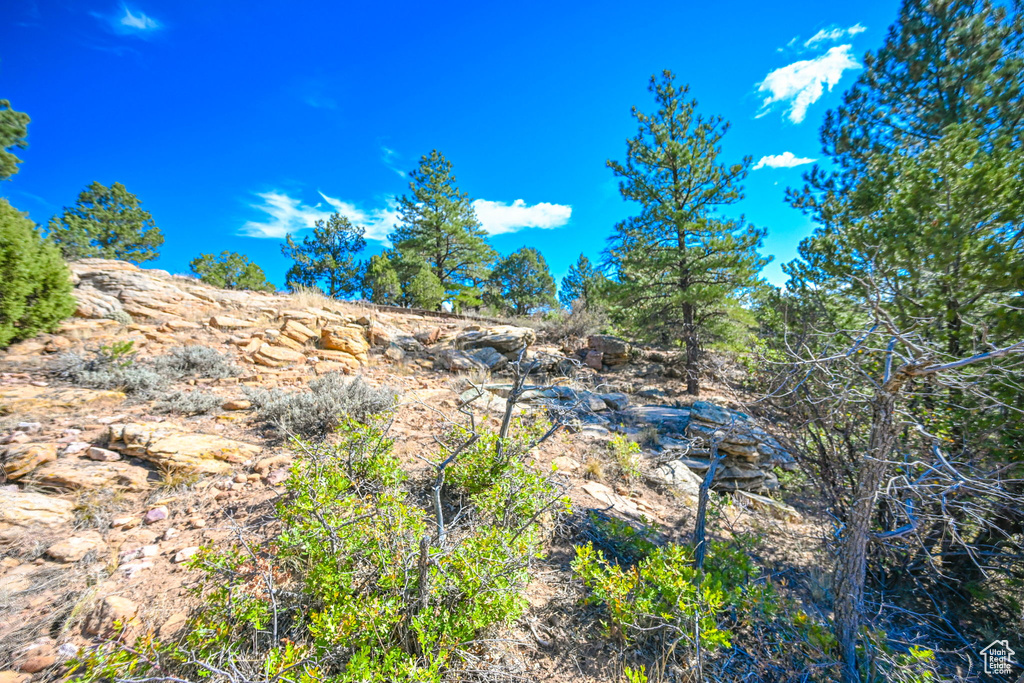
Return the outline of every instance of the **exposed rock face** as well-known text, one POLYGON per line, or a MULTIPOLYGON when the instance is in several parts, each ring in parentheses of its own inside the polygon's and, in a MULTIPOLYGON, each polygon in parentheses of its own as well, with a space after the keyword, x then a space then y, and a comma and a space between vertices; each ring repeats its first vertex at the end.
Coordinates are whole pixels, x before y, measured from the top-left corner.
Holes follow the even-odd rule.
POLYGON ((121 392, 78 388, 56 388, 25 385, 0 390, 0 412, 44 412, 73 409, 88 406, 119 403, 124 400, 125 394, 121 392))
POLYGON ((87 460, 63 459, 45 465, 34 472, 29 479, 33 484, 51 488, 73 491, 91 489, 124 489, 132 491, 144 491, 150 489, 149 478, 150 471, 145 468, 121 462, 95 462, 87 460))
POLYGON ((596 354, 600 354, 600 362, 605 366, 612 367, 628 363, 631 349, 630 344, 624 340, 610 335, 593 335, 588 338, 588 356, 595 353, 594 357, 586 358, 587 364, 593 367, 598 358, 596 354))
POLYGON ((775 467, 789 469, 795 466, 795 461, 774 437, 757 424, 753 417, 704 401, 698 401, 688 408, 674 408, 663 406, 644 406, 631 408, 624 413, 633 425, 652 424, 657 428, 659 434, 668 437, 664 452, 670 455, 678 451, 680 461, 703 477, 710 465, 710 444, 718 433, 720 454, 725 456, 716 472, 712 485, 713 489, 731 491, 757 491, 777 488, 778 482, 771 470, 775 467))
POLYGON ((117 628, 118 624, 128 632, 135 630, 139 624, 137 615, 139 611, 138 605, 125 597, 112 595, 104 598, 88 617, 83 627, 85 634, 92 636, 112 637, 117 634, 117 628))
POLYGON ((0 471, 8 481, 16 480, 28 474, 42 465, 57 459, 57 444, 47 443, 40 444, 20 444, 7 446, 0 449, 0 471))
POLYGON ((99 533, 95 531, 86 531, 51 545, 46 551, 46 555, 58 562, 68 563, 81 561, 89 552, 103 553, 107 547, 99 533))
POLYGON ((257 363, 269 367, 280 367, 293 364, 304 363, 306 359, 305 355, 299 351, 282 346, 277 346, 264 343, 259 348, 253 356, 253 360, 257 363))
POLYGON ((491 327, 469 326, 465 328, 456 336, 454 344, 456 348, 467 350, 477 349, 488 347, 502 354, 514 354, 532 344, 536 341, 536 333, 532 328, 504 325, 491 327))
POLYGON ((326 327, 321 331, 320 340, 321 348, 344 352, 365 363, 370 346, 364 329, 358 325, 333 326, 326 327))
POLYGON ((21 491, 11 491, 0 488, 0 534, 13 527, 30 527, 34 525, 50 528, 55 528, 72 521, 74 504, 69 501, 45 495, 21 491))
POLYGON ((680 460, 674 460, 658 465, 648 478, 657 483, 671 487, 680 492, 693 497, 698 496, 702 479, 680 460))
POLYGON ((441 366, 452 372, 470 372, 476 370, 486 370, 487 366, 482 362, 476 359, 472 354, 456 349, 443 349, 437 355, 437 359, 441 366))
POLYGON ((259 447, 217 435, 202 434, 187 432, 167 423, 131 423, 110 425, 108 437, 110 448, 124 454, 140 458, 160 466, 208 474, 222 474, 232 471, 232 463, 241 463, 254 457, 262 451, 259 447))

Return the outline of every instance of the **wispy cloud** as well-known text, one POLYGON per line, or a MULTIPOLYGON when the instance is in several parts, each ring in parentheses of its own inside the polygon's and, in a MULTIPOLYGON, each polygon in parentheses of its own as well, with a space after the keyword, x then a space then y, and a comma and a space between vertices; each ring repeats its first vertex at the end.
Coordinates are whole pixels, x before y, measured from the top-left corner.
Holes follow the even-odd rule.
POLYGON ((837 27, 833 25, 825 29, 821 29, 813 36, 803 43, 804 47, 809 48, 813 48, 822 43, 831 42, 836 42, 847 37, 853 37, 866 31, 866 27, 858 23, 854 25, 846 28, 837 27))
POLYGON ((817 159, 804 157, 797 157, 792 153, 788 151, 778 155, 768 155, 761 157, 757 163, 753 166, 753 170, 758 170, 765 167, 776 168, 789 168, 806 164, 813 163, 817 159))
POLYGON ((326 96, 315 94, 307 94, 304 99, 305 104, 314 108, 324 109, 328 109, 332 110, 337 109, 337 103, 333 98, 326 96))
POLYGON ((146 37, 161 29, 163 24, 139 10, 132 10, 127 4, 122 4, 118 10, 108 14, 97 12, 90 12, 93 16, 107 24, 108 28, 115 33, 122 35, 130 35, 146 37))
POLYGON ((282 192, 272 191, 256 194, 263 202, 249 205, 253 208, 263 212, 267 215, 267 219, 262 221, 247 221, 239 230, 240 235, 261 238, 283 238, 289 233, 294 233, 301 229, 313 227, 317 220, 326 219, 331 212, 321 209, 321 203, 310 207, 282 192))
POLYGON ((346 217, 354 224, 365 228, 365 238, 388 243, 387 237, 393 230, 398 221, 397 200, 392 196, 386 196, 385 201, 385 207, 380 209, 363 210, 353 203, 330 197, 322 192, 320 194, 323 198, 336 212, 346 217))
POLYGON ((851 53, 852 45, 842 45, 830 48, 826 53, 813 59, 798 61, 770 72, 758 86, 758 92, 767 93, 757 118, 764 116, 778 103, 786 103, 788 110, 788 117, 794 124, 804 121, 808 107, 822 97, 826 87, 830 91, 839 81, 846 70, 860 68, 860 65, 851 53))
POLYGON ((407 173, 399 167, 397 162, 402 157, 394 150, 382 145, 381 148, 381 160, 387 167, 401 177, 405 178, 407 173))
POLYGON ((120 19, 119 24, 129 30, 147 31, 159 29, 161 25, 157 21, 140 11, 135 15, 126 5, 123 6, 124 13, 120 19))
POLYGON ((482 199, 477 199, 472 204, 485 232, 493 235, 513 233, 526 228, 553 229, 566 225, 571 217, 572 206, 547 203, 528 205, 520 198, 510 204, 482 199))

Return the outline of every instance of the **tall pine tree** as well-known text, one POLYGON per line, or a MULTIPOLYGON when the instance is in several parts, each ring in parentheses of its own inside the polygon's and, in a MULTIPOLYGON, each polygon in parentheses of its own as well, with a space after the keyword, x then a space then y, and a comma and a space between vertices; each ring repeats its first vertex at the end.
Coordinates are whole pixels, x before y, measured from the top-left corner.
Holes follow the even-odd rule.
POLYGON ((576 263, 572 265, 562 280, 558 295, 560 303, 567 309, 571 309, 575 306, 581 306, 585 308, 592 306, 602 283, 605 279, 603 274, 598 270, 594 268, 589 259, 581 253, 576 263))
POLYGON ((349 219, 335 212, 326 220, 317 220, 313 228, 313 234, 305 237, 301 243, 296 243, 291 234, 286 235, 286 244, 282 246, 282 254, 295 262, 286 274, 286 284, 290 289, 297 286, 316 287, 331 297, 349 296, 358 290, 362 282, 361 264, 354 258, 365 246, 364 229, 351 223, 349 219))
POLYGON ((719 162, 720 142, 729 127, 721 117, 706 118, 696 113, 697 102, 687 99, 689 87, 676 88, 672 72, 664 71, 660 79, 652 76, 649 87, 659 108, 651 115, 632 108, 640 129, 635 137, 628 140, 626 162, 608 161, 608 165, 619 179, 622 198, 636 203, 639 213, 617 224, 604 257, 616 280, 611 289, 613 319, 642 337, 666 343, 677 343, 684 347, 688 394, 699 394, 698 365, 702 348, 729 325, 736 295, 756 282, 757 273, 768 262, 757 251, 765 232, 738 220, 726 219, 714 213, 718 207, 735 203, 742 198, 740 182, 747 175, 750 157, 730 166, 719 162))
POLYGON ((487 295, 485 299, 489 304, 514 315, 526 316, 541 308, 555 306, 555 283, 543 255, 534 247, 523 247, 498 261, 486 285, 487 295))
POLYGON ((440 152, 434 150, 428 155, 423 156, 419 167, 410 174, 410 194, 399 198, 400 224, 389 237, 398 251, 425 261, 440 283, 448 299, 455 299, 484 276, 496 254, 485 240, 486 234, 480 225, 467 194, 458 189, 451 164, 440 152))

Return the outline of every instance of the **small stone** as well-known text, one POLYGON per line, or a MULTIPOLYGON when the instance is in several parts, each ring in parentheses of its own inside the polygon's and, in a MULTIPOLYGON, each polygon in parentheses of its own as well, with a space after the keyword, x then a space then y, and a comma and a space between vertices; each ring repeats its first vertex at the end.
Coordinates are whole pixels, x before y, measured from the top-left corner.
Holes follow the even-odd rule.
POLYGON ((163 536, 163 540, 167 541, 171 540, 180 534, 179 530, 173 527, 169 527, 164 533, 163 536))
POLYGON ((271 486, 276 486, 282 483, 288 479, 290 475, 289 470, 279 468, 272 471, 265 477, 264 481, 271 486))
POLYGON ((193 528, 204 528, 206 525, 206 521, 201 518, 193 518, 190 522, 193 528))
POLYGON ((144 571, 151 569, 154 565, 153 562, 140 560, 121 565, 118 570, 128 580, 132 580, 139 574, 144 571))
POLYGON ((221 491, 214 495, 214 501, 222 501, 230 498, 230 493, 227 491, 221 491))
POLYGON ((253 473, 249 474, 247 478, 248 482, 253 483, 258 481, 262 478, 259 474, 253 473))
POLYGON ((38 380, 33 381, 29 382, 30 385, 36 387, 45 387, 49 386, 49 382, 38 380))
POLYGON ((0 671, 0 683, 28 683, 32 677, 30 673, 18 672, 10 670, 6 670, 4 671, 0 671))
POLYGON ((198 546, 191 546, 179 550, 174 556, 172 561, 177 564, 184 562, 193 557, 200 549, 198 546))
POLYGON ((169 512, 167 506, 158 506, 148 511, 143 521, 147 524, 152 524, 167 519, 169 516, 169 512))
POLYGON ((42 424, 38 422, 21 422, 15 427, 16 431, 31 434, 38 433, 42 428, 42 424))
POLYGON ((32 439, 26 432, 15 432, 0 439, 4 444, 19 444, 28 442, 32 439))
POLYGON ((248 477, 243 473, 240 473, 234 476, 233 482, 238 483, 244 484, 248 481, 248 477))
POLYGON ((98 447, 90 447, 86 456, 95 461, 108 462, 119 461, 121 458, 120 454, 114 451, 98 447))
POLYGON ((139 558, 145 558, 154 557, 159 554, 159 546, 155 545, 146 545, 139 549, 139 558))
POLYGON ((245 488, 245 484, 243 483, 233 483, 231 486, 231 491, 243 491, 245 488))
POLYGON ((132 528, 139 525, 140 521, 139 518, 132 516, 122 516, 114 518, 111 522, 111 526, 114 528, 132 528))
POLYGON ((87 451, 92 447, 88 442, 69 442, 64 449, 64 455, 74 455, 82 452, 87 451))
POLYGON ((251 400, 243 399, 231 399, 222 404, 221 408, 228 411, 249 410, 252 406, 251 400))
POLYGON ((51 654, 49 655, 38 655, 30 657, 19 664, 18 668, 23 672, 31 674, 35 674, 54 665, 56 661, 55 655, 51 654))

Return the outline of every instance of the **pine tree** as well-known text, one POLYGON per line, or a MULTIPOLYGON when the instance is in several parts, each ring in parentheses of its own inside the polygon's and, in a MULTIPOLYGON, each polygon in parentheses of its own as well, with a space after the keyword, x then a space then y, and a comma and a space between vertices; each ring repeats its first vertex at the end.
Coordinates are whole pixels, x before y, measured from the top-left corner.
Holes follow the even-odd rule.
POLYGON ((555 306, 555 282, 544 258, 537 249, 530 247, 523 247, 499 260, 485 286, 487 303, 505 312, 520 316, 529 315, 538 309, 555 306))
POLYGON ((190 262, 190 270, 204 282, 216 287, 235 290, 274 291, 274 286, 266 280, 264 271, 244 255, 228 251, 222 251, 218 257, 213 254, 202 254, 190 262))
POLYGON ((93 182, 80 194, 74 208, 65 208, 61 218, 53 217, 48 226, 48 238, 58 245, 65 259, 100 258, 125 260, 136 264, 155 259, 159 256, 159 248, 164 242, 164 236, 154 222, 151 213, 141 208, 141 201, 118 181, 108 188, 98 182, 93 182))
POLYGON ((445 298, 446 293, 440 281, 427 263, 421 261, 413 272, 404 289, 404 295, 409 306, 429 310, 437 310, 445 298))
POLYGON ((672 72, 664 71, 660 80, 652 76, 649 89, 654 94, 659 110, 650 116, 633 107, 633 115, 639 124, 639 134, 627 141, 626 163, 611 161, 607 164, 620 179, 620 191, 624 199, 638 203, 639 213, 617 225, 604 256, 615 277, 611 289, 613 319, 645 338, 684 346, 688 394, 699 393, 698 366, 701 350, 730 321, 736 295, 754 283, 758 272, 769 261, 756 253, 766 231, 714 214, 717 207, 732 204, 742 199, 740 182, 748 172, 750 157, 730 166, 719 162, 720 142, 728 127, 721 117, 704 118, 696 113, 697 102, 686 99, 689 87, 676 88, 672 72))
POLYGON ((399 303, 402 293, 401 283, 397 273, 387 253, 372 256, 366 263, 362 285, 363 289, 363 296, 368 300, 376 304, 395 305, 399 303))
POLYGON ((603 274, 598 270, 594 269, 589 259, 581 253, 576 263, 571 266, 565 277, 563 277, 559 291, 559 300, 563 307, 570 310, 577 306, 586 308, 594 303, 602 283, 605 279, 603 274))
POLYGON ((428 155, 423 156, 419 167, 411 173, 410 194, 399 198, 400 224, 389 238, 397 249, 406 254, 415 255, 427 263, 445 291, 445 298, 454 299, 484 276, 487 267, 494 257, 494 251, 485 241, 486 234, 482 229, 467 195, 457 188, 451 164, 440 152, 434 150, 428 155))
POLYGON ((9 101, 0 99, 0 180, 7 179, 18 172, 18 165, 22 162, 16 155, 9 151, 11 148, 22 149, 27 148, 27 126, 31 121, 27 114, 11 109, 9 101))
POLYGON ((364 229, 351 223, 349 219, 336 212, 325 221, 321 219, 315 222, 312 236, 307 235, 298 245, 291 234, 286 235, 286 244, 282 246, 282 254, 295 262, 286 274, 286 285, 293 290, 296 286, 315 287, 332 297, 350 296, 359 290, 362 281, 361 264, 354 258, 365 246, 364 229))
POLYGON ((76 305, 71 293, 71 277, 55 246, 42 238, 33 223, 4 199, 0 199, 0 272, 3 276, 0 280, 0 349, 10 344, 55 329, 60 322, 74 312, 76 305))

